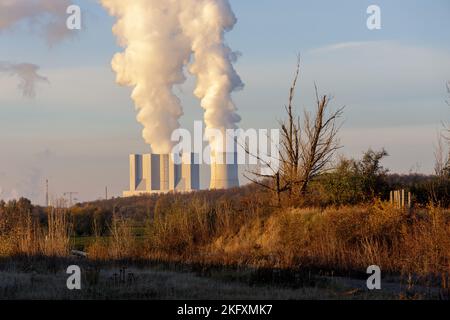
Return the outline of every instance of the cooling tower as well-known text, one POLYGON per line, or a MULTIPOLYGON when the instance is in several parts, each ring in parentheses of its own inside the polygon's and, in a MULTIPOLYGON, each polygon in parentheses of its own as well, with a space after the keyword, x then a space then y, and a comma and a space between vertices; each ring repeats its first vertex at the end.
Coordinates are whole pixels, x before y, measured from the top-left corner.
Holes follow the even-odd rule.
POLYGON ((210 189, 226 189, 240 186, 239 185, 238 172, 237 157, 237 153, 217 153, 215 158, 211 159, 211 178, 210 189))
POLYGON ((199 155, 191 153, 191 154, 186 155, 185 160, 187 156, 190 159, 183 161, 181 169, 181 179, 180 188, 187 191, 198 190, 200 189, 200 172, 199 159, 199 155))
POLYGON ((159 154, 160 160, 160 190, 163 191, 168 191, 169 189, 169 155, 167 154, 161 154, 160 156, 159 154))
POLYGON ((182 166, 181 161, 178 155, 172 154, 170 155, 169 156, 169 190, 175 190, 179 184, 182 178, 182 166))
POLYGON ((180 160, 174 161, 173 155, 165 154, 143 154, 145 155, 132 154, 130 157, 130 189, 123 192, 124 197, 134 196, 151 193, 165 193, 173 191, 182 192, 188 192, 200 189, 200 173, 198 161, 198 155, 194 154, 186 154, 184 158, 187 158, 186 163, 180 160))
POLYGON ((142 180, 142 156, 133 154, 129 156, 130 166, 130 191, 134 192, 135 191, 139 190, 139 186, 142 180))

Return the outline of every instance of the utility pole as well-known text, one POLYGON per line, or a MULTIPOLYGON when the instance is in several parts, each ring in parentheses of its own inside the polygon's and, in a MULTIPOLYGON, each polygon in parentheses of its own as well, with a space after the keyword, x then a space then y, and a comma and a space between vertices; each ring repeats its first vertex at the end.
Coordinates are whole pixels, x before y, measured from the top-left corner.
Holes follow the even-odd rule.
POLYGON ((108 200, 108 188, 109 187, 105 186, 105 199, 108 200))
POLYGON ((79 192, 68 191, 70 192, 66 192, 65 191, 64 196, 68 196, 67 195, 69 196, 69 205, 71 208, 73 204, 72 199, 73 195, 79 194, 77 193, 79 192))
POLYGON ((45 206, 48 207, 49 207, 49 183, 47 178, 46 181, 46 193, 45 206))

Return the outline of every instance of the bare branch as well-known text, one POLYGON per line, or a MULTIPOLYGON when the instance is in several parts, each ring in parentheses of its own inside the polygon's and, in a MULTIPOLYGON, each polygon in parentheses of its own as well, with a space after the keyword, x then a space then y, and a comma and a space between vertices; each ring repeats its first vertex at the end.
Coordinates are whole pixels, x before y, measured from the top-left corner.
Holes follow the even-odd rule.
MULTIPOLYGON (((300 72, 300 57, 298 57, 295 74, 289 92, 288 103, 285 107, 287 115, 287 121, 280 122, 281 132, 281 138, 279 150, 280 165, 275 172, 266 160, 266 165, 273 170, 273 175, 262 175, 257 172, 252 172, 253 177, 247 179, 277 193, 279 203, 282 192, 296 193, 301 196, 305 194, 310 181, 327 170, 336 151, 341 147, 337 138, 338 133, 342 125, 339 121, 343 114, 344 107, 340 108, 333 112, 329 112, 328 107, 331 97, 327 95, 319 96, 318 84, 314 83, 316 102, 316 107, 313 113, 304 110, 302 125, 299 117, 294 114, 293 103, 300 72)), ((256 155, 257 159, 264 163, 264 159, 256 155)))
MULTIPOLYGON (((450 96, 450 82, 449 80, 446 84, 447 91, 450 96)), ((450 101, 448 100, 446 102, 450 107, 450 101)))

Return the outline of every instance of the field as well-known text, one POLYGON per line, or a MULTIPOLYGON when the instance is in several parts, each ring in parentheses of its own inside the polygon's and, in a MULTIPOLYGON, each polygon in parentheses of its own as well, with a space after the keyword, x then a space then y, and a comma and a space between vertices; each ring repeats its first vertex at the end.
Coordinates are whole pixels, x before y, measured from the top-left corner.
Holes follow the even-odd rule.
POLYGON ((450 210, 434 206, 400 209, 385 201, 349 206, 303 207, 277 207, 265 191, 255 186, 225 191, 205 191, 188 194, 172 194, 103 201, 81 204, 69 209, 26 207, 26 203, 16 203, 14 221, 8 218, 8 206, 4 206, 2 235, 0 239, 0 299, 48 298, 53 299, 197 299, 444 299, 448 298, 448 282, 450 266, 450 210), (83 290, 71 291, 66 288, 66 268, 72 264, 80 265, 83 273, 83 290), (379 265, 382 271, 382 290, 369 291, 366 286, 366 268, 371 265, 379 265), (77 258, 70 254, 73 248, 87 253, 87 258, 77 258), (33 214, 20 214, 19 207, 33 214), (121 268, 126 275, 121 279, 121 268))
MULTIPOLYGON (((372 293, 360 288, 348 284, 339 278, 321 277, 316 279, 310 278, 305 285, 296 284, 258 282, 258 273, 254 271, 217 269, 209 271, 207 275, 192 266, 154 264, 153 266, 137 266, 125 269, 118 264, 115 268, 110 264, 92 266, 81 262, 88 278, 83 278, 82 290, 71 291, 67 289, 66 282, 67 277, 63 266, 71 264, 80 264, 81 261, 61 260, 59 266, 52 270, 38 262, 39 267, 23 264, 19 266, 17 262, 3 270, 0 275, 0 294, 3 299, 130 299, 259 299, 366 299, 395 298, 398 294, 398 289, 391 290, 381 293, 372 293), (121 269, 126 273, 125 281, 120 280, 121 269)), ((359 280, 360 287, 364 284, 364 280, 359 280)))

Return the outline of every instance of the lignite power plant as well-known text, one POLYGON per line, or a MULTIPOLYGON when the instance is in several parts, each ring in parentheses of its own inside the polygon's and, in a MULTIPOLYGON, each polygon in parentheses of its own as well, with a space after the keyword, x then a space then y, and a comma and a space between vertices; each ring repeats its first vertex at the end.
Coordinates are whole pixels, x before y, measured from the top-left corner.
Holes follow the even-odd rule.
MULTIPOLYGON (((195 79, 196 85, 193 93, 200 103, 200 107, 204 110, 203 119, 207 129, 216 129, 221 130, 236 129, 241 119, 231 96, 233 92, 245 87, 233 65, 239 55, 228 46, 225 40, 225 33, 232 30, 237 21, 228 0, 192 0, 146 1, 101 0, 100 2, 115 19, 113 32, 124 51, 114 54, 111 65, 119 85, 133 87, 131 96, 137 112, 137 120, 143 127, 142 135, 146 143, 151 146, 152 154, 130 155, 130 190, 126 191, 125 195, 159 192, 174 190, 186 191, 199 189, 199 169, 194 163, 178 165, 170 161, 173 144, 171 134, 180 127, 180 119, 183 114, 181 101, 174 92, 176 88, 186 82, 186 71, 195 79)), ((233 187, 238 185, 237 165, 212 160, 210 188, 219 189, 233 187)), ((221 154, 210 140, 212 159, 226 158, 226 154, 221 154)))
MULTIPOLYGON (((181 192, 188 192, 200 189, 200 169, 198 155, 191 153, 184 157, 173 154, 131 154, 129 159, 130 163, 130 189, 123 192, 123 197, 128 197, 154 193, 181 192)), ((238 173, 238 168, 236 162, 236 153, 221 153, 218 158, 211 165, 211 174, 210 189, 226 189, 239 186, 238 173)))

